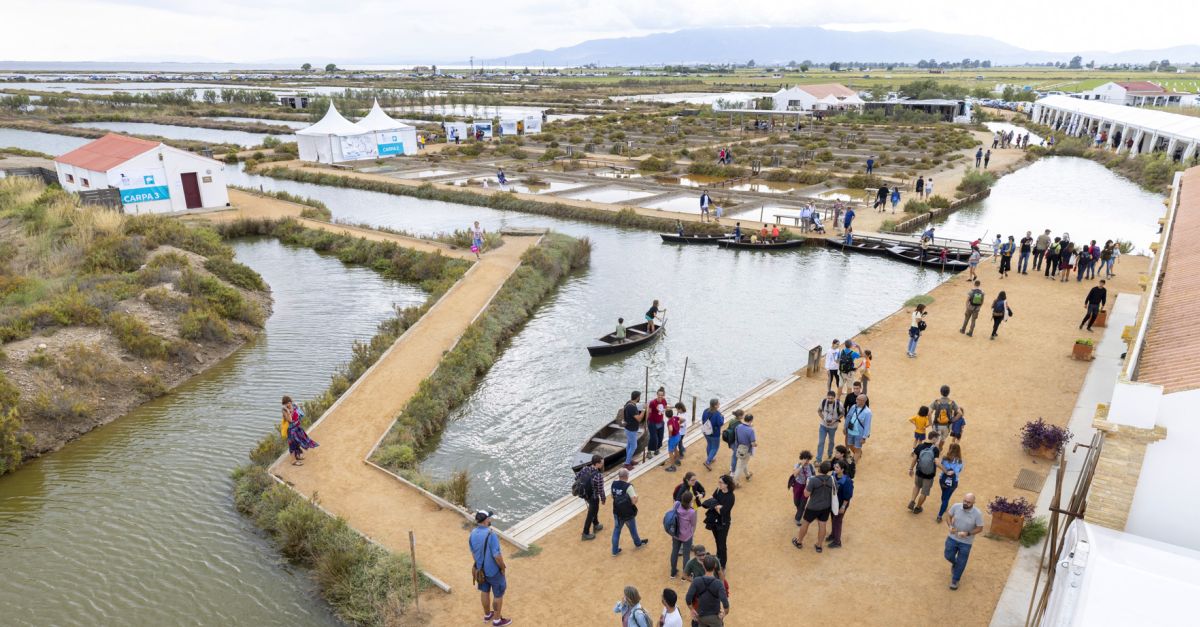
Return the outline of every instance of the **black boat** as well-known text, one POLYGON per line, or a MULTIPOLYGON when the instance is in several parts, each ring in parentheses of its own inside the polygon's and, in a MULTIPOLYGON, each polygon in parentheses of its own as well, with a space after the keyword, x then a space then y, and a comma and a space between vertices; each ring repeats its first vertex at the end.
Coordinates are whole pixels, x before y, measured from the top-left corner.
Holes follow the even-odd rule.
POLYGON ((898 259, 924 267, 928 267, 940 270, 957 272, 967 269, 969 264, 967 262, 951 258, 944 260, 940 259, 940 251, 936 252, 932 249, 922 250, 918 248, 912 248, 901 246, 894 246, 889 250, 889 254, 898 259))
POLYGON ((778 250, 802 247, 806 244, 806 240, 802 238, 773 242, 768 241, 756 243, 752 243, 747 239, 743 239, 739 241, 731 238, 721 239, 717 242, 719 247, 724 248, 743 250, 778 250))
POLYGON ((827 246, 842 249, 846 249, 861 253, 886 255, 895 244, 883 241, 864 238, 854 238, 852 244, 846 244, 845 238, 834 238, 832 237, 825 240, 827 246))
POLYGON ((660 233, 660 237, 664 243, 706 244, 715 244, 719 240, 731 237, 729 234, 721 235, 680 235, 676 234, 660 233))
POLYGON ((587 347, 588 352, 593 357, 597 356, 610 355, 636 349, 652 342, 660 336, 665 325, 665 320, 661 323, 656 325, 653 331, 647 330, 647 323, 630 326, 626 328, 626 340, 618 341, 614 332, 599 338, 598 343, 587 347))
MULTIPOLYGON (((591 463, 593 454, 601 455, 604 459, 604 472, 624 464, 626 452, 626 437, 625 430, 622 424, 618 422, 611 422, 595 432, 591 438, 583 444, 572 460, 572 471, 576 473, 585 466, 591 463)), ((638 443, 634 454, 640 456, 647 443, 646 429, 643 427, 639 429, 638 443)))

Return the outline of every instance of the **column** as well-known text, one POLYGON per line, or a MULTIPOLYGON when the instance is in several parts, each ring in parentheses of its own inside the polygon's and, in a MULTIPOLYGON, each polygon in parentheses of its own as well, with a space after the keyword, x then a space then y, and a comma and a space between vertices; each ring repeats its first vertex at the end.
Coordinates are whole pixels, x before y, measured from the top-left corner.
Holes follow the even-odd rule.
POLYGON ((1125 124, 1121 131, 1121 140, 1117 147, 1116 152, 1118 154, 1122 154, 1125 150, 1125 145, 1129 137, 1130 128, 1129 124, 1125 124))
POLYGON ((1191 141, 1185 149, 1181 161, 1185 163, 1191 159, 1196 153, 1197 145, 1197 141, 1191 141))
POLYGON ((1166 153, 1168 157, 1173 157, 1177 143, 1177 138, 1170 138, 1166 149, 1166 153))
POLYGON ((1157 147, 1159 136, 1156 130, 1151 135, 1149 142, 1147 143, 1146 154, 1150 154, 1154 153, 1157 147))
POLYGON ((1086 518, 1088 522, 1119 531, 1124 531, 1148 444, 1165 438, 1167 433, 1165 428, 1144 429, 1113 423, 1103 418, 1097 418, 1092 425, 1097 429, 1105 432, 1103 447, 1096 465, 1088 497, 1086 518))

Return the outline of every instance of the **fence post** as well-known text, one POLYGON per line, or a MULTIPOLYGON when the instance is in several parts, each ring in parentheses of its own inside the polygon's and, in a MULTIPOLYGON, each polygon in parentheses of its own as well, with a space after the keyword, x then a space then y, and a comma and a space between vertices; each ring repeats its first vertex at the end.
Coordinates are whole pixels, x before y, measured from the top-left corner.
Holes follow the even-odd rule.
POLYGON ((414 595, 414 604, 415 608, 419 613, 419 584, 417 562, 415 554, 415 537, 414 533, 411 529, 409 532, 410 549, 411 571, 414 595))

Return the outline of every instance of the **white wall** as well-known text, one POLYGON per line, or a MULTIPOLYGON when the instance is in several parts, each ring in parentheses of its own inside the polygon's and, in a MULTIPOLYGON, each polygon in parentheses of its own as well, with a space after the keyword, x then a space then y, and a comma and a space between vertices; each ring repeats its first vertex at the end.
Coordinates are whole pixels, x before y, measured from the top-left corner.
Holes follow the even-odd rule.
POLYGON ((1200 406, 1200 389, 1164 395, 1159 406, 1157 424, 1168 429, 1165 439, 1149 444, 1146 453, 1126 527, 1126 532, 1193 549, 1200 550, 1200 529, 1196 526, 1200 518, 1200 499, 1196 499, 1195 482, 1200 473, 1200 422, 1197 411, 1200 406))
POLYGON ((223 169, 220 163, 188 152, 166 146, 160 147, 137 156, 109 171, 108 179, 116 187, 122 172, 131 173, 151 172, 160 177, 169 190, 169 200, 125 204, 124 209, 126 213, 164 213, 188 210, 182 180, 182 173, 196 173, 202 208, 225 207, 229 201, 223 169))
POLYGON ((77 167, 72 165, 55 162, 56 170, 60 184, 65 191, 78 193, 82 191, 108 188, 107 175, 102 172, 96 172, 77 167), (83 179, 88 179, 88 187, 82 185, 83 179), (68 181, 67 175, 71 175, 72 180, 68 181))

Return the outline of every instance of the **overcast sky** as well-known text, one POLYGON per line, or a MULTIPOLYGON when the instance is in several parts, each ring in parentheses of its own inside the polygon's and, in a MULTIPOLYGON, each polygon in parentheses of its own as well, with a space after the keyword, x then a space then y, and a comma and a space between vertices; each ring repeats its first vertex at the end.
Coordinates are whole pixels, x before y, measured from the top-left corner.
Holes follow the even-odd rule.
POLYGON ((406 62, 495 57, 541 48, 556 48, 595 38, 637 35, 695 27, 730 26, 834 26, 840 29, 903 30, 913 28, 993 37, 1022 48, 1060 52, 1144 49, 1199 43, 1200 3, 1193 0, 1009 0, 1005 2, 873 0, 833 3, 826 0, 526 0, 437 2, 410 0, 0 0, 0 60, 266 61, 304 58, 316 63, 362 60, 406 62))

